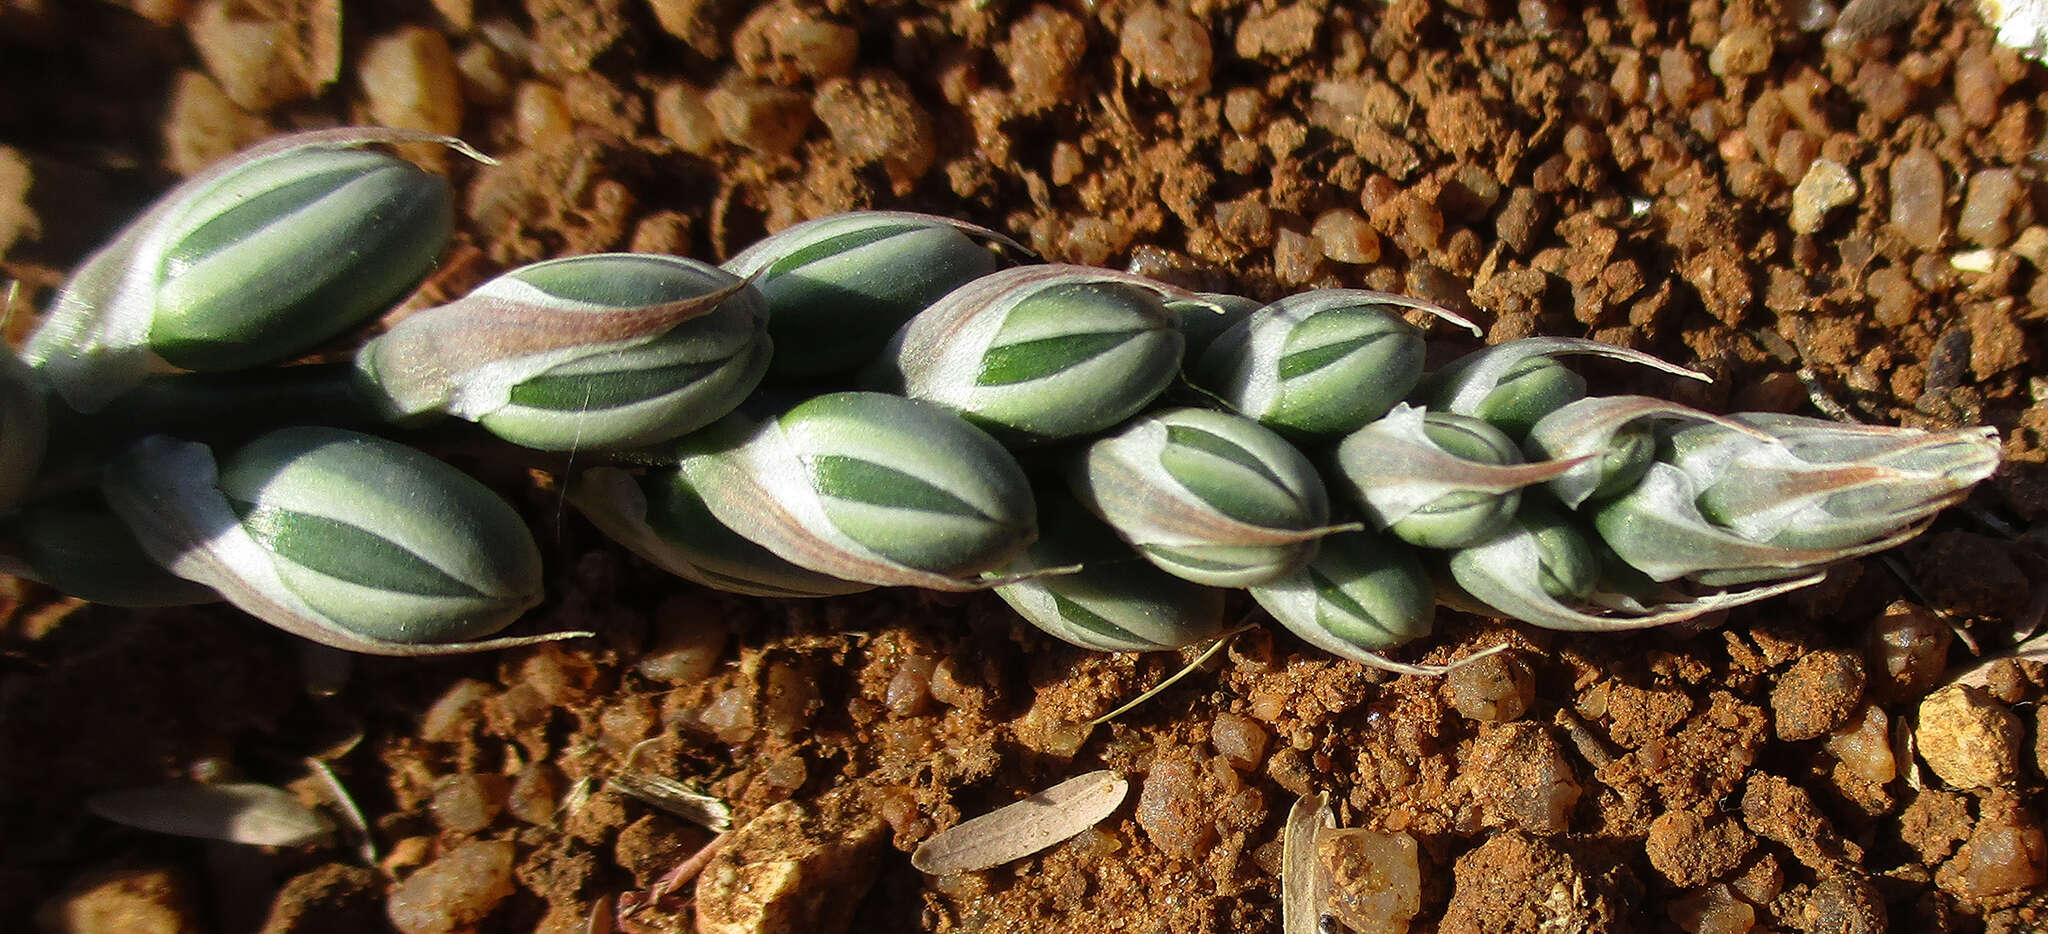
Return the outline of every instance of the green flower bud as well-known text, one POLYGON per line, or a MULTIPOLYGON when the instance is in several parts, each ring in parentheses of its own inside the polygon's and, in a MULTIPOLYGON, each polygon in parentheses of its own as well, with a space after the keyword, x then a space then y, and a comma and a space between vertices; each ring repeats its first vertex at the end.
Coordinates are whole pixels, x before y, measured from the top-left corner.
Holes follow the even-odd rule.
POLYGON ((1036 537, 1034 498, 1020 466, 995 440, 941 406, 877 393, 837 393, 810 399, 775 420, 757 422, 743 412, 683 441, 679 466, 685 478, 720 522, 796 565, 846 581, 966 591, 986 586, 974 576, 1007 563, 1036 537))
POLYGON ((841 595, 872 589, 872 585, 845 581, 799 567, 737 533, 716 518, 679 470, 659 471, 638 479, 617 468, 601 467, 585 471, 567 490, 567 499, 606 534, 646 560, 684 578, 715 589, 754 596, 788 598, 841 595))
POLYGON ((735 408, 759 383, 771 352, 759 295, 724 271, 692 260, 644 254, 595 254, 538 263, 503 274, 454 303, 416 313, 366 345, 356 359, 361 382, 394 420, 439 410, 470 420, 513 443, 545 450, 637 447, 671 440, 710 423, 735 408))
POLYGON ((808 382, 856 371, 878 355, 901 325, 954 289, 1004 266, 990 245, 1028 254, 1027 250, 996 231, 949 219, 910 213, 865 211, 842 214, 797 224, 753 245, 722 266, 734 275, 752 279, 770 311, 769 332, 777 348, 771 371, 775 380, 808 382))
POLYGON ((1743 425, 1684 406, 1642 396, 1590 397, 1569 404, 1544 417, 1531 428, 1522 448, 1531 458, 1586 458, 1582 463, 1549 482, 1550 489, 1563 504, 1574 509, 1591 500, 1612 498, 1633 487, 1656 458, 1661 439, 1656 427, 1661 423, 1705 422, 1724 425, 1741 432, 1750 432, 1743 425))
POLYGON ((995 588, 995 592, 1029 622, 1049 634, 1080 647, 1106 651, 1150 651, 1178 649, 1212 638, 1224 629, 1224 592, 1170 576, 1145 563, 1108 527, 1088 514, 1066 492, 1041 490, 1036 492, 1040 507, 1041 537, 1004 571, 1020 579, 995 588), (1078 566, 1078 572, 1057 573, 1078 566))
POLYGON ((86 492, 37 501, 8 521, 3 537, 16 541, 23 567, 8 570, 72 596, 103 605, 131 607, 179 606, 217 601, 221 598, 205 586, 171 575, 147 556, 132 534, 96 493, 86 492))
POLYGON ((1941 431, 1847 425, 1789 416, 1747 414, 1679 429, 1669 436, 1663 457, 1629 493, 1596 508, 1592 516, 1602 537, 1620 558, 1658 582, 1683 578, 1714 587, 1809 574, 1828 564, 1890 548, 1917 535, 1936 512, 1965 498, 1972 487, 1995 471, 2000 456, 1996 433, 1987 427, 1941 431))
POLYGON ((1479 543, 1504 529, 1521 502, 1520 488, 1555 478, 1580 461, 1553 461, 1525 465, 1515 445, 1503 434, 1478 418, 1424 411, 1402 404, 1380 420, 1346 437, 1337 450, 1341 478, 1377 528, 1385 529, 1409 543, 1429 548, 1456 548, 1479 543))
POLYGON ((1161 302, 1165 287, 1133 275, 1083 267, 1052 265, 1019 267, 991 274, 957 289, 911 320, 892 342, 888 354, 907 396, 943 404, 1004 440, 1022 444, 1070 438, 1099 432, 1130 418, 1157 397, 1179 373, 1183 342, 1175 317, 1161 302))
POLYGON ((1378 653, 1427 636, 1433 627, 1435 600, 1430 578, 1413 549, 1397 540, 1365 531, 1329 536, 1313 561, 1276 581, 1250 588, 1252 597, 1290 631, 1316 647, 1353 661, 1397 671, 1434 674, 1434 670, 1392 663, 1378 653))
POLYGON ((1353 290, 1322 290, 1288 297, 1259 310, 1217 338, 1191 367, 1190 380, 1235 410, 1272 428, 1314 436, 1334 436, 1353 431, 1380 417, 1414 388, 1422 373, 1424 347, 1422 332, 1399 317, 1404 310, 1421 309, 1470 328, 1470 322, 1428 303, 1383 293, 1353 290))
POLYGON ((87 260, 59 294, 51 318, 30 343, 26 358, 49 371, 52 384, 74 407, 90 412, 152 369, 152 356, 187 369, 217 371, 247 368, 295 356, 394 306, 428 274, 447 243, 453 224, 452 196, 446 180, 396 158, 358 149, 376 142, 433 141, 471 152, 451 138, 413 132, 348 128, 294 135, 247 150, 187 180, 122 232, 111 245, 87 260))
POLYGON ((542 598, 539 552, 518 514, 481 484, 422 452, 370 436, 332 428, 286 428, 255 439, 217 463, 205 446, 158 436, 145 439, 110 465, 103 487, 108 500, 152 559, 181 577, 212 587, 230 602, 278 627, 341 649, 393 655, 438 654, 525 644, 537 638, 461 642, 501 630, 542 598))
POLYGON ((1166 307, 1178 315, 1180 328, 1186 341, 1185 357, 1195 361, 1218 338, 1264 306, 1260 301, 1242 296, 1219 293, 1196 293, 1193 297, 1167 300, 1166 307))
POLYGON ((42 390, 37 384, 31 372, 4 341, 0 341, 0 515, 11 511, 27 491, 42 465, 47 439, 47 412, 42 390))
POLYGON ((1068 479, 1078 499, 1150 561, 1170 574, 1211 586, 1236 587, 1267 583, 1291 572, 1314 556, 1317 540, 1330 533, 1327 492, 1309 461, 1276 433, 1246 418, 1210 410, 1183 408, 1143 415, 1117 434, 1092 443, 1072 465, 1068 479))
POLYGON ((1430 410, 1482 419, 1511 438, 1522 439, 1540 419, 1585 396, 1585 379, 1555 361, 1565 355, 1593 355, 1621 360, 1704 381, 1705 375, 1671 364, 1648 354, 1592 340, 1565 338, 1527 338, 1492 346, 1467 354, 1433 373, 1416 395, 1430 410))

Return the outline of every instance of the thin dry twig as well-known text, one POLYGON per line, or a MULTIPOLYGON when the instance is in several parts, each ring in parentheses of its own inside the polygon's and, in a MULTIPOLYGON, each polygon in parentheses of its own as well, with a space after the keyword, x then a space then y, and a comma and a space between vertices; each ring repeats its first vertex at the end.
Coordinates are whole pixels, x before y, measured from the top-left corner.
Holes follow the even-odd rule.
POLYGON ((1255 627, 1253 623, 1245 623, 1220 635, 1203 651, 1173 675, 1121 706, 1089 722, 1088 726, 1091 730, 1115 719, 1158 695, 1189 674, 1203 666, 1225 647, 1234 636, 1255 627))

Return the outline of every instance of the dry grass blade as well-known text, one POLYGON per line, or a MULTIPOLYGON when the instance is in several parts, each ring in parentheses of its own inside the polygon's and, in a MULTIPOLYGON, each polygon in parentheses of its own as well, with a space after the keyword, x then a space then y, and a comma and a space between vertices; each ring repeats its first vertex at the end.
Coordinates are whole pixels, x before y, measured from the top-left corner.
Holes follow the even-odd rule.
POLYGON ((291 793, 277 787, 251 783, 219 784, 176 784, 137 788, 104 793, 88 799, 86 808, 96 815, 119 824, 155 832, 254 845, 293 846, 319 840, 335 830, 330 820, 299 802, 291 793))
POLYGON ((1318 792, 1298 799, 1289 811, 1283 837, 1283 853, 1280 877, 1281 882, 1282 934, 1318 934, 1320 927, 1320 899, 1316 841, 1322 829, 1334 826, 1334 820, 1323 793, 1318 792))
POLYGON ((375 867, 379 865, 379 857, 374 836, 360 808, 334 771, 321 759, 307 756, 306 761, 310 769, 324 784, 357 843, 359 857, 366 866, 375 867))
POLYGON ((1092 730, 1134 709, 1167 689, 1189 674, 1203 666, 1228 644, 1236 635, 1252 628, 1254 624, 1246 623, 1218 636, 1211 645, 1173 675, 1119 707, 1089 722, 1088 726, 1092 730))
POLYGON ((1040 851, 1069 838, 1109 817, 1122 803, 1128 793, 1128 782, 1107 769, 1081 775, 984 815, 963 822, 924 841, 911 855, 912 865, 930 875, 947 875, 990 868, 1040 851))
POLYGON ((713 796, 694 791, 674 779, 642 772, 620 771, 609 780, 609 785, 622 793, 719 834, 732 829, 730 809, 723 801, 713 796))

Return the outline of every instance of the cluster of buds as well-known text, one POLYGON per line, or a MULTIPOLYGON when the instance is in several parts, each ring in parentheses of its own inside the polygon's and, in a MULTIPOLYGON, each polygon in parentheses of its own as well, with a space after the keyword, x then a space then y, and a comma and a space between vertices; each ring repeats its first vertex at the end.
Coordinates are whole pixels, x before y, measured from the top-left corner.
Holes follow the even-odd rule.
POLYGON ((430 268, 449 227, 445 184, 360 145, 410 137, 370 131, 332 131, 269 144, 187 183, 80 270, 21 363, 0 359, 0 464, 69 464, 94 430, 134 433, 88 484, 71 468, 0 486, 17 571, 73 587, 86 528, 136 565, 108 598, 137 602, 214 594, 293 632, 348 649, 416 655, 522 642, 488 638, 540 600, 538 551, 513 510, 475 480, 393 438, 433 438, 451 415, 523 449, 579 452, 565 496, 600 529, 649 562, 704 587, 775 598, 828 596, 887 586, 993 591, 1036 627, 1081 647, 1122 652, 1187 647, 1223 630, 1227 590, 1240 589, 1305 642, 1344 657, 1409 673, 1443 670, 1394 662, 1382 653, 1429 634, 1439 603, 1562 630, 1660 626, 1810 584, 1830 565, 1909 540, 1998 466, 1998 443, 1989 428, 1939 432, 1843 425, 1781 415, 1716 415, 1641 396, 1595 396, 1561 358, 1593 354, 1697 378, 1649 355, 1590 341, 1541 337, 1478 350, 1427 373, 1427 323, 1472 324, 1427 302, 1375 292, 1325 289, 1264 304, 1238 296, 1193 293, 1126 273, 1037 262, 998 232, 933 216, 869 211, 804 223, 763 240, 719 268, 667 256, 601 253, 511 269, 458 300, 399 319, 328 376, 327 406, 268 405, 242 435, 136 432, 137 412, 158 368, 238 371, 299 353, 389 306, 430 268))

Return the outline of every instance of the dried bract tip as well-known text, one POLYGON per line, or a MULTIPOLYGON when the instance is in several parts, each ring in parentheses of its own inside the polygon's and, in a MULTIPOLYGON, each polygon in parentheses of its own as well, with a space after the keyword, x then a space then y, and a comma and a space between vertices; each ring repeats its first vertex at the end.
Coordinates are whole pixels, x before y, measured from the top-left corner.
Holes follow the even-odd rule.
POLYGON ((1412 390, 1421 376, 1424 354, 1423 333, 1400 317, 1405 311, 1419 309, 1469 327, 1464 319, 1429 303, 1384 293, 1356 290, 1322 290, 1290 296, 1260 309, 1215 339, 1191 368, 1190 380, 1236 411, 1273 428, 1313 436, 1334 436, 1353 431, 1380 417, 1412 390))
POLYGON ((1070 466, 1068 478, 1077 498, 1155 565, 1176 576, 1212 586, 1237 587, 1269 582, 1292 572, 1315 554, 1317 540, 1330 533, 1328 494, 1309 461, 1274 432, 1247 418, 1209 410, 1182 408, 1143 415, 1116 434, 1093 443, 1070 466))
POLYGON ((1374 525, 1418 546, 1453 549, 1480 542, 1504 529, 1519 507, 1521 488, 1559 477, 1581 461, 1569 460, 1525 464, 1516 445, 1497 429, 1474 417, 1428 412, 1402 404, 1380 420, 1344 438, 1336 457, 1342 481, 1374 525))
POLYGON ((1161 300, 1180 291, 1129 274, 1077 266, 1039 265, 1002 270, 961 286, 912 319, 893 339, 885 355, 906 396, 943 404, 1004 440, 1019 444, 1068 439, 1105 430, 1131 417, 1155 399, 1180 372, 1183 342, 1176 317, 1161 300))
POLYGON ((1110 528, 1088 514, 1063 491, 1039 489, 1036 494, 1040 507, 1041 538, 1003 570, 1019 580, 994 590, 1026 620, 1051 635, 1078 646, 1103 651, 1151 651, 1179 649, 1214 637, 1224 629, 1224 592, 1168 575, 1140 559, 1110 528), (1057 572, 1079 566, 1073 574, 1057 572))
POLYGON ((777 419, 758 421, 740 412, 683 441, 680 469, 717 519, 792 563, 842 580, 958 591, 992 586, 974 576, 1006 564, 1036 537, 1035 503, 1021 467, 997 442, 956 415, 936 405, 877 393, 836 393, 805 401, 777 419))
POLYGON ((1569 338, 1527 338, 1496 345, 1465 355, 1432 374, 1416 395, 1430 410, 1480 418, 1514 439, 1523 438, 1540 419, 1585 396, 1585 380, 1556 361, 1559 356, 1590 355, 1620 360, 1703 381, 1709 379, 1704 374, 1674 365, 1648 354, 1597 341, 1569 338))
POLYGON ((745 283, 721 270, 691 260, 645 254, 597 254, 536 263, 493 279, 458 301, 414 314, 363 347, 356 360, 361 383, 393 420, 442 411, 474 422, 516 444, 547 450, 636 447, 672 440, 724 416, 752 392, 765 372, 771 351, 762 298, 745 283))
POLYGON ((912 213, 864 211, 836 215, 798 224, 764 239, 723 264, 724 270, 752 280, 763 296, 770 313, 769 331, 777 347, 771 370, 777 381, 810 382, 853 371, 873 360, 904 323, 954 289, 1005 265, 991 246, 1026 256, 1030 251, 996 231, 952 219, 912 213))
POLYGON ((840 595, 872 589, 870 584, 845 581, 795 565, 737 533, 716 518, 680 470, 662 470, 638 479, 617 468, 601 467, 586 471, 568 487, 567 499, 608 536, 651 563, 694 582, 722 591, 767 597, 810 597, 840 595))
POLYGON ((1250 588, 1250 593, 1277 621, 1308 643, 1333 654, 1376 667, 1408 673, 1437 674, 1437 670, 1391 662, 1378 653, 1427 636, 1432 629, 1436 602, 1431 580, 1413 548, 1392 537, 1370 532, 1354 532, 1327 537, 1311 562, 1280 580, 1250 588))
POLYGON ((242 152, 191 178, 168 194, 80 267, 58 295, 49 319, 31 340, 25 357, 75 409, 94 411, 163 361, 195 370, 232 370, 268 363, 303 352, 396 304, 433 268, 453 228, 452 194, 446 181, 399 159, 359 149, 368 144, 415 141, 462 147, 450 137, 399 130, 347 128, 287 136, 242 152))
POLYGON ((1588 458, 1547 485, 1565 506, 1576 508, 1590 500, 1610 498, 1631 489, 1656 458, 1661 424, 1702 422, 1721 425, 1739 433, 1765 436, 1737 422, 1655 398, 1636 396, 1582 398, 1543 417, 1528 432, 1522 449, 1534 459, 1588 458))
POLYGON ((500 630, 542 599, 539 550, 515 511, 479 482, 422 453, 383 439, 336 429, 305 427, 275 431, 244 445, 218 464, 206 446, 158 436, 145 439, 109 466, 102 486, 109 502, 153 560, 181 577, 207 585, 246 612, 295 634, 346 650, 389 655, 445 654, 517 645, 580 634, 465 642, 500 630))

